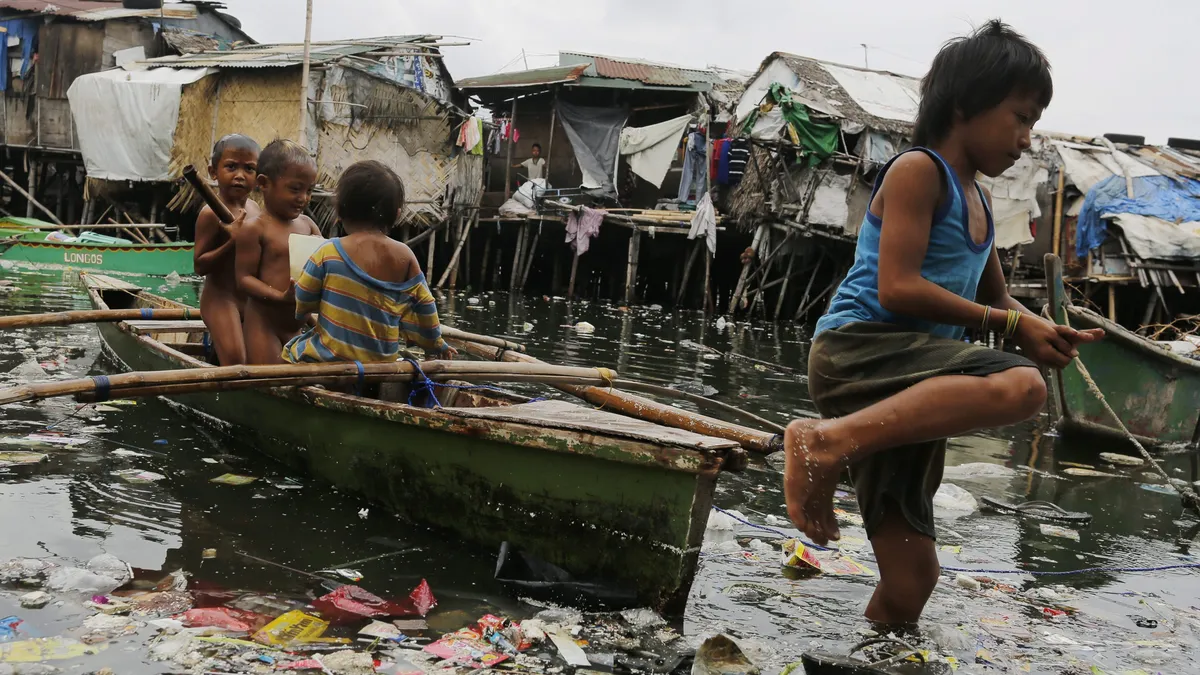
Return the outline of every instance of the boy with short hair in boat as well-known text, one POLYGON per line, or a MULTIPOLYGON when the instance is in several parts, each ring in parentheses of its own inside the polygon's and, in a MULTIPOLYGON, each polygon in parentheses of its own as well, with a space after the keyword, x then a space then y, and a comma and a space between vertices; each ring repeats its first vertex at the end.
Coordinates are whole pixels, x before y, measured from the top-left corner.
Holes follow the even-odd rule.
POLYGON ((257 364, 282 363, 280 354, 283 345, 300 332, 302 322, 295 317, 294 281, 290 277, 289 237, 291 233, 321 236, 320 230, 304 212, 310 201, 317 176, 316 163, 306 148, 292 141, 276 139, 262 151, 258 164, 257 182, 263 196, 263 210, 258 216, 245 222, 237 231, 235 268, 238 288, 247 298, 243 327, 248 363, 257 364))
POLYGON ((1078 331, 1046 321, 1009 296, 995 245, 990 195, 974 180, 979 172, 994 178, 1012 166, 1031 145, 1031 130, 1053 95, 1050 67, 1042 52, 1005 24, 992 20, 968 37, 952 40, 939 51, 921 85, 922 98, 914 128, 913 148, 896 156, 880 171, 859 235, 854 263, 816 329, 809 356, 809 390, 823 420, 794 420, 785 431, 785 491, 789 515, 796 526, 820 545, 839 536, 831 498, 840 473, 848 467, 880 571, 880 581, 865 611, 867 619, 885 623, 916 622, 938 579, 932 499, 942 477, 946 437, 1022 422, 1042 411, 1047 389, 1037 365, 1064 368, 1077 353, 1074 345, 1099 339, 1102 331, 1078 331), (1020 356, 963 341, 964 327, 1000 332, 1020 348, 1020 356))
POLYGON ((200 297, 200 309, 219 363, 226 366, 246 363, 246 353, 242 324, 245 296, 239 291, 234 269, 235 255, 235 233, 247 218, 254 219, 258 214, 259 206, 248 199, 256 184, 260 147, 252 138, 239 134, 231 134, 221 138, 213 147, 211 162, 208 168, 209 176, 217 182, 217 194, 237 219, 227 230, 210 207, 206 205, 202 208, 196 223, 194 250, 194 270, 205 278, 200 297))
POLYGON ((336 209, 346 235, 323 244, 309 259, 295 285, 295 319, 299 321, 316 312, 316 326, 289 341, 283 350, 283 359, 292 362, 358 361, 364 362, 395 361, 405 344, 418 344, 431 357, 452 358, 456 352, 442 338, 436 304, 413 252, 407 245, 388 236, 403 207, 404 189, 400 178, 390 168, 377 161, 361 161, 349 167, 340 177, 336 191, 336 209))

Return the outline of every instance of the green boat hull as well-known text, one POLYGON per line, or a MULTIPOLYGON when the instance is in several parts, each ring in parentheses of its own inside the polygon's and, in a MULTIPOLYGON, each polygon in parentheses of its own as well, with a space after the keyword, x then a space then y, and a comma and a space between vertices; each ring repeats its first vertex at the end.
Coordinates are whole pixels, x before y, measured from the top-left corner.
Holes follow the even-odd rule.
MULTIPOLYGON (((296 470, 379 504, 409 521, 443 529, 494 554, 504 540, 567 570, 579 578, 614 581, 636 590, 641 601, 671 614, 682 613, 693 579, 722 458, 706 452, 524 424, 502 423, 305 388, 176 395, 171 397, 182 405, 233 426, 226 431, 296 470)), ((189 359, 125 329, 123 324, 97 324, 107 348, 125 368, 142 371, 190 367, 189 359)))
MULTIPOLYGON (((1078 346, 1079 357, 1108 403, 1128 430, 1144 443, 1167 445, 1193 442, 1200 419, 1200 363, 1175 354, 1093 312, 1068 304, 1061 276, 1061 262, 1047 258, 1047 277, 1051 310, 1057 323, 1070 325, 1078 329, 1103 328, 1107 334, 1103 340, 1078 346)), ((1064 430, 1086 431, 1124 439, 1126 435, 1119 430, 1095 394, 1090 389, 1075 361, 1061 371, 1052 373, 1050 378, 1052 401, 1064 430)))
POLYGON ((12 239, 0 242, 0 260, 25 265, 44 267, 52 266, 97 271, 158 276, 165 276, 174 272, 182 276, 194 275, 192 243, 112 245, 67 243, 37 240, 25 234, 23 239, 12 239))

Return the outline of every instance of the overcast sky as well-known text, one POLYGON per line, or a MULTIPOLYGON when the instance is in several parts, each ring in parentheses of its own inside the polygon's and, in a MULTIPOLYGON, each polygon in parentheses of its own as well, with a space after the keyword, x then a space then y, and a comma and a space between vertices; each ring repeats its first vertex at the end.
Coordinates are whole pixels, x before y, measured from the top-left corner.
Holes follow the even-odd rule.
MULTIPOLYGON (((558 50, 636 57, 691 67, 711 65, 754 72, 767 54, 780 50, 850 65, 864 65, 864 42, 870 67, 921 76, 942 42, 996 16, 1026 34, 1046 52, 1054 70, 1056 94, 1040 125, 1047 130, 1093 135, 1109 132, 1140 134, 1157 143, 1171 136, 1200 138, 1200 81, 1196 75, 1200 2, 1193 0, 1094 0, 1088 4, 1055 0, 912 0, 852 0, 792 2, 769 0, 696 0, 685 5, 657 0, 524 0, 515 3, 490 0, 314 0, 313 40, 419 33, 468 37, 471 46, 445 48, 446 63, 455 79, 524 68, 523 49, 530 68, 555 65, 558 50)), ((252 37, 262 42, 299 42, 304 34, 304 0, 224 0, 252 37)))

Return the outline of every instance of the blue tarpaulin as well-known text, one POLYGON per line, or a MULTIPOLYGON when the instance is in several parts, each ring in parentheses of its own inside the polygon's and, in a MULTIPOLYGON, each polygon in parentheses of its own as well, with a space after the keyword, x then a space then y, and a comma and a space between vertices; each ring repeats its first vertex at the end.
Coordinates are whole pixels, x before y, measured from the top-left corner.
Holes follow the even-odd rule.
POLYGON ((1128 213, 1159 218, 1172 223, 1200 221, 1200 181, 1183 178, 1177 180, 1166 176, 1145 176, 1132 179, 1134 196, 1130 198, 1127 193, 1126 179, 1122 176, 1115 175, 1096 184, 1087 194, 1078 217, 1076 239, 1076 255, 1081 258, 1086 257, 1089 252, 1104 243, 1108 223, 1101 217, 1106 214, 1128 213))
MULTIPOLYGON (((0 26, 8 32, 0 33, 0 37, 7 45, 7 39, 15 37, 20 39, 22 59, 20 73, 22 78, 26 77, 32 63, 32 56, 36 49, 39 28, 42 23, 41 17, 34 19, 11 19, 0 22, 0 26)), ((7 91, 9 87, 10 68, 7 62, 0 66, 0 92, 7 91)))

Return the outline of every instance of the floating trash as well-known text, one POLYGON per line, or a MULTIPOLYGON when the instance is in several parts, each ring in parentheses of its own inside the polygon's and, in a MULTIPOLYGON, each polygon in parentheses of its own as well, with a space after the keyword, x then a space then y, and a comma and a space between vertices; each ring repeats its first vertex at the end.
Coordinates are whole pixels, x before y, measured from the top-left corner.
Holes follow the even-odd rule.
POLYGON ((257 477, 227 473, 209 480, 209 482, 218 484, 238 486, 247 485, 257 481, 257 477))

